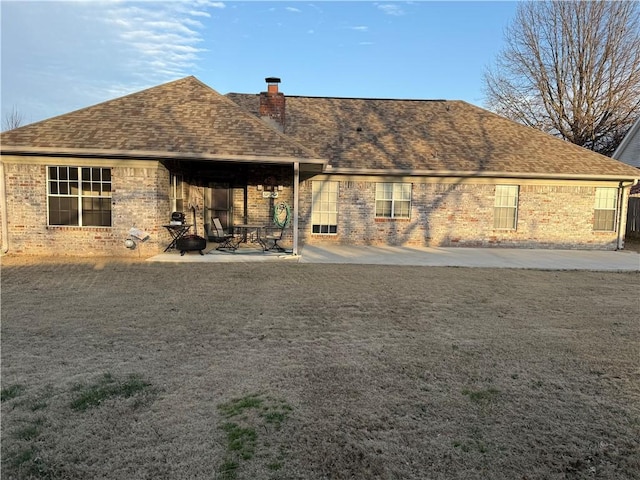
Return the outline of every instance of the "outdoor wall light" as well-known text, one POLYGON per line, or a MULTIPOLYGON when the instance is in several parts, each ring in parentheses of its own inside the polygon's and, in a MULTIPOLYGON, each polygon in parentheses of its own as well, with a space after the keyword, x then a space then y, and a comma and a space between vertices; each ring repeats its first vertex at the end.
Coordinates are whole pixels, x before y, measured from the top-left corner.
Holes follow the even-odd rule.
POLYGON ((283 185, 278 185, 277 188, 278 191, 283 191, 284 188, 283 185))
POLYGON ((257 185, 257 189, 258 191, 262 191, 264 187, 262 186, 264 185, 257 185))

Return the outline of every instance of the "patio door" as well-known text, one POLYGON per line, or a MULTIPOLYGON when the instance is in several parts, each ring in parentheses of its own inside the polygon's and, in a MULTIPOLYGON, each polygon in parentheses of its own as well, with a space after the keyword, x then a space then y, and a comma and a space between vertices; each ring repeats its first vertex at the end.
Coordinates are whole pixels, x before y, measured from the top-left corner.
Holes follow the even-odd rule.
POLYGON ((231 197, 231 189, 227 186, 215 185, 208 188, 207 202, 208 214, 205 223, 211 223, 211 218, 219 218, 222 225, 225 230, 229 229, 229 224, 232 217, 231 210, 232 206, 231 197))

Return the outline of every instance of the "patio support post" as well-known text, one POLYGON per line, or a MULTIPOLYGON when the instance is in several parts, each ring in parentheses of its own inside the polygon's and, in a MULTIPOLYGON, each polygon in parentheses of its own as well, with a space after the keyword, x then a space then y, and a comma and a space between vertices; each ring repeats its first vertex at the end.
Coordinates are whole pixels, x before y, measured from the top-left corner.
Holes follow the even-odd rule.
POLYGON ((294 162, 293 165, 294 169, 293 182, 293 203, 294 201, 293 210, 294 214, 293 215, 293 255, 298 255, 298 226, 299 192, 299 162, 294 162))

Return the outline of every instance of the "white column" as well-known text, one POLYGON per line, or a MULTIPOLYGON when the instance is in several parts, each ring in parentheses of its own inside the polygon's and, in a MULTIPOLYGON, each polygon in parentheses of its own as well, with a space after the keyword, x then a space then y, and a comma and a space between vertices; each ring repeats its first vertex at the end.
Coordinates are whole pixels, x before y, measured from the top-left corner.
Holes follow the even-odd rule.
POLYGON ((293 247, 293 255, 298 255, 298 232, 299 198, 299 162, 294 162, 293 166, 294 170, 293 183, 293 247))

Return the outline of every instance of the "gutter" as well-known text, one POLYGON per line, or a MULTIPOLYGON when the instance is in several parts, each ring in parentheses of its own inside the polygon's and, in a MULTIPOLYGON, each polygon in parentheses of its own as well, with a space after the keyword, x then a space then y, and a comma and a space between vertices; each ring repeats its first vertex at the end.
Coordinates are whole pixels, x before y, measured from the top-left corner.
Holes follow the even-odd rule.
POLYGON ((640 178, 640 171, 634 175, 628 173, 614 174, 587 174, 553 173, 513 172, 485 171, 471 171, 437 170, 401 169, 369 169, 347 168, 332 168, 329 165, 322 173, 329 174, 387 176, 395 176, 399 175, 406 176, 449 177, 505 178, 574 180, 611 181, 634 181, 640 178))
POLYGON ((4 162, 0 161, 0 215, 2 243, 0 249, 0 254, 4 255, 9 251, 8 234, 9 236, 8 225, 8 220, 7 203, 5 179, 4 162))

